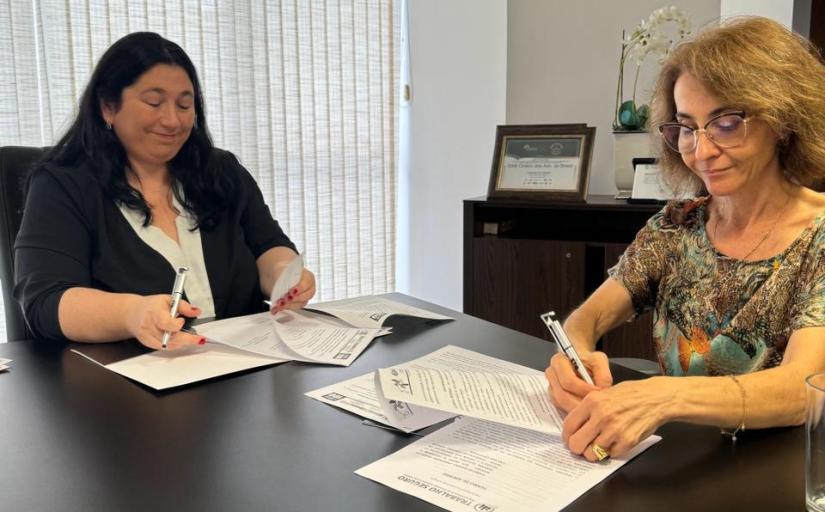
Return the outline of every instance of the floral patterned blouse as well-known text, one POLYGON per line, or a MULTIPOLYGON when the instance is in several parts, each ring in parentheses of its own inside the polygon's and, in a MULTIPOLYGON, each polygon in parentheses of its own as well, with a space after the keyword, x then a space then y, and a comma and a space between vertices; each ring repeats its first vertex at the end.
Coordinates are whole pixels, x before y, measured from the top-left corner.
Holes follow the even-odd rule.
POLYGON ((825 212, 819 214, 786 250, 772 258, 758 261, 742 261, 722 255, 712 245, 705 230, 708 197, 693 200, 672 202, 651 218, 609 273, 629 291, 637 315, 653 308, 653 335, 661 368, 664 375, 722 375, 748 373, 779 365, 792 332, 805 327, 825 326, 825 212))

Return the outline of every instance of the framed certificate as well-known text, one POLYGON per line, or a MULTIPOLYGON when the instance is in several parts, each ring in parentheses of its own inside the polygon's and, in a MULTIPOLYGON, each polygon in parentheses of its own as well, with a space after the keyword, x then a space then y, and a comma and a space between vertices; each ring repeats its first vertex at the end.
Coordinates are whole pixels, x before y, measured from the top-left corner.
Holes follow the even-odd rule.
POLYGON ((559 200, 584 201, 587 193, 592 148, 596 129, 582 124, 567 124, 563 125, 501 125, 497 127, 494 155, 487 199, 528 200, 559 200))

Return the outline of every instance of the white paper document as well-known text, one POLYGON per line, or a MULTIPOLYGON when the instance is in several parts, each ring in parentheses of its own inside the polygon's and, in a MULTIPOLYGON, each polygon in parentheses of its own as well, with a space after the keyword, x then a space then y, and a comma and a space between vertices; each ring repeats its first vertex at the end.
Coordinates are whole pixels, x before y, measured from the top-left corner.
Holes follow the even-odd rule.
POLYGON ((452 320, 452 318, 391 300, 383 297, 373 296, 364 296, 362 297, 308 305, 308 309, 325 312, 343 320, 353 326, 367 328, 376 328, 381 327, 388 317, 395 315, 401 315, 428 319, 443 320, 452 320))
POLYGON ((307 311, 284 310, 273 316, 268 312, 226 319, 198 325, 197 332, 206 337, 208 341, 227 345, 258 354, 277 358, 343 366, 350 365, 380 332, 378 328, 368 329, 353 327, 335 318, 307 311))
POLYGON ((106 364, 79 349, 73 351, 112 371, 158 390, 166 389, 244 370, 296 360, 342 365, 349 365, 364 349, 374 337, 387 333, 390 329, 368 329, 354 328, 337 319, 316 313, 287 310, 274 316, 267 312, 197 325, 198 332, 210 341, 205 345, 165 351, 150 352, 106 364))
MULTIPOLYGON (((285 310, 273 315, 268 312, 226 319, 197 325, 195 330, 209 341, 205 346, 138 355, 127 359, 102 361, 87 350, 74 350, 79 354, 109 369, 156 389, 164 389, 246 369, 293 360, 343 366, 348 366, 366 349, 374 338, 391 333, 391 328, 384 328, 375 322, 353 326, 342 320, 325 314, 306 310, 285 310)), ((370 296, 366 302, 386 309, 388 301, 397 310, 419 313, 426 318, 447 318, 442 316, 381 299, 377 303, 370 296)), ((286 279, 288 289, 295 285, 291 281, 299 278, 304 265, 296 258, 290 265, 294 268, 285 270, 279 279, 286 279)), ((339 309, 355 319, 364 313, 363 302, 350 298, 351 309, 339 309)))
POLYGON ((412 409, 421 412, 427 409, 478 418, 552 434, 561 434, 562 418, 549 398, 547 381, 543 373, 524 367, 525 373, 515 373, 420 369, 405 367, 376 370, 376 382, 379 395, 385 399, 383 409, 393 426, 405 427, 414 419, 411 414, 397 414, 397 410, 412 409))
POLYGON ((271 291, 270 300, 270 306, 276 304, 277 301, 286 294, 299 283, 304 267, 304 260, 302 256, 298 255, 292 260, 279 276, 271 291))
POLYGON ((631 459, 660 440, 659 436, 651 436, 623 457, 594 464, 570 453, 558 436, 476 419, 463 417, 393 454, 357 470, 356 474, 421 499, 450 511, 461 512, 487 511, 508 512, 559 511, 618 469, 631 459))
POLYGON ((9 369, 10 368, 9 364, 13 361, 10 359, 4 358, 0 358, 0 372, 4 371, 9 369))
POLYGON ((201 346, 192 346, 174 350, 149 352, 145 354, 111 363, 105 364, 76 349, 72 351, 107 369, 157 390, 167 389, 241 371, 284 362, 287 359, 278 359, 241 351, 230 347, 218 344, 208 344, 201 346))
POLYGON ((374 374, 372 372, 363 375, 305 393, 309 397, 350 412, 373 421, 389 425, 387 418, 383 413, 375 391, 374 374))
MULTIPOLYGON (((361 376, 308 392, 307 396, 377 422, 395 427, 405 432, 410 432, 427 427, 453 417, 455 413, 407 404, 398 400, 392 403, 380 397, 376 389, 375 371, 361 376), (388 414, 394 418, 389 420, 388 414)), ((481 371, 504 374, 535 374, 535 370, 459 347, 448 345, 427 355, 402 364, 403 368, 468 372, 481 371)))

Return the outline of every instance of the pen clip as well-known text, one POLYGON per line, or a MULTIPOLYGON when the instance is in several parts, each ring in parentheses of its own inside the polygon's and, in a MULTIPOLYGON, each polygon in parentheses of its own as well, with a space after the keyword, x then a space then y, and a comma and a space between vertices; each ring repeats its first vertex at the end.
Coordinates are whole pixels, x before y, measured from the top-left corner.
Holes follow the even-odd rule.
POLYGON ((556 318, 554 311, 550 311, 539 316, 547 327, 557 345, 568 359, 573 367, 577 371, 584 381, 594 386, 594 383, 563 328, 556 318))
POLYGON ((540 317, 550 332, 554 340, 563 351, 567 351, 568 344, 558 321, 556 320, 554 311, 550 311, 540 315, 540 317))
POLYGON ((173 286, 172 294, 182 294, 186 275, 188 268, 181 266, 176 269, 176 275, 175 280, 173 286))

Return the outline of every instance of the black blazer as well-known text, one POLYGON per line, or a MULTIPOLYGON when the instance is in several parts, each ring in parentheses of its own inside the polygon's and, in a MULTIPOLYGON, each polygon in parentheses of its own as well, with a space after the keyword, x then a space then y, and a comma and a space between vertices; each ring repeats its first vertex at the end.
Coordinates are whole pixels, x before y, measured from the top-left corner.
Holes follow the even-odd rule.
MULTIPOLYGON (((145 295, 169 294, 175 273, 168 261, 139 238, 112 200, 106 195, 88 166, 62 167, 46 164, 32 174, 21 226, 15 245, 15 277, 14 298, 21 303, 27 323, 36 338, 65 339, 58 323, 58 305, 63 293, 71 287, 89 287, 109 292, 145 295)), ((268 249, 279 246, 295 247, 273 218, 254 179, 231 153, 216 149, 213 158, 218 158, 223 168, 234 184, 235 198, 214 229, 201 232, 202 247, 217 318, 236 316, 265 310, 255 260, 268 249)))

